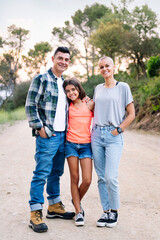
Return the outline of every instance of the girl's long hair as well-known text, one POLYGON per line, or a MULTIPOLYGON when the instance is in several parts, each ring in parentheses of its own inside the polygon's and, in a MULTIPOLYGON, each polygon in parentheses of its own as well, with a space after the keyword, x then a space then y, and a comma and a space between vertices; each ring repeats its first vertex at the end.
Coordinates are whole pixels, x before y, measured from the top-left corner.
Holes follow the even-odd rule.
MULTIPOLYGON (((86 95, 85 91, 82 86, 79 80, 75 78, 69 78, 71 79, 64 80, 63 84, 64 92, 66 87, 66 86, 71 85, 76 86, 74 87, 78 90, 79 94, 79 98, 82 100, 86 95)), ((67 98, 70 105, 71 101, 72 102, 71 100, 67 98)))

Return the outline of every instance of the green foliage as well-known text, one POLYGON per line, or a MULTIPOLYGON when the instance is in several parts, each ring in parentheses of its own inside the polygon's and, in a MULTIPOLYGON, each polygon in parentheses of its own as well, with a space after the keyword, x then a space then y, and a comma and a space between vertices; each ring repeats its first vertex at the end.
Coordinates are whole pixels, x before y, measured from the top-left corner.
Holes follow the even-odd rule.
POLYGON ((111 13, 111 9, 107 8, 106 6, 101 4, 96 3, 90 6, 87 5, 83 11, 79 9, 75 13, 73 17, 72 15, 72 24, 68 21, 66 21, 64 27, 60 28, 54 27, 52 33, 54 38, 64 45, 68 46, 71 51, 71 59, 72 63, 76 60, 78 59, 80 63, 86 70, 87 79, 91 75, 90 66, 92 67, 92 74, 94 74, 95 66, 96 63, 98 58, 97 57, 97 52, 95 51, 95 47, 89 42, 89 38, 92 32, 94 31, 98 24, 98 20, 102 18, 106 12, 111 13), (83 50, 79 51, 79 48, 80 44, 82 49, 83 50))
POLYGON ((75 43, 76 43, 75 35, 74 31, 74 27, 71 25, 69 21, 65 21, 64 25, 65 26, 61 28, 59 27, 54 27, 52 31, 53 37, 55 39, 57 39, 58 38, 60 43, 63 45, 68 46, 69 50, 70 48, 71 58, 71 63, 73 63, 76 59, 77 57, 80 53, 79 49, 77 48, 75 43))
POLYGON ((30 49, 28 53, 28 56, 22 56, 24 61, 26 65, 26 68, 31 79, 34 75, 41 73, 40 72, 40 67, 42 66, 46 67, 47 63, 47 55, 52 49, 51 45, 47 42, 42 42, 35 44, 33 49, 30 49))
POLYGON ((152 56, 149 60, 147 64, 147 68, 148 74, 150 77, 159 76, 160 74, 160 56, 152 56))
POLYGON ((91 43, 95 46, 100 49, 100 54, 109 56, 114 59, 116 55, 123 53, 122 46, 124 40, 123 38, 124 34, 124 30, 122 24, 119 22, 117 21, 113 23, 105 23, 107 24, 101 23, 99 26, 99 27, 96 32, 93 33, 90 39, 91 43))
POLYGON ((8 90, 9 89, 13 91, 16 84, 16 80, 18 76, 18 71, 21 67, 20 60, 20 55, 22 50, 24 46, 25 41, 27 40, 27 36, 29 32, 29 31, 22 28, 19 28, 14 25, 12 25, 8 27, 8 37, 4 40, 3 41, 0 37, 0 46, 1 48, 3 43, 3 45, 4 51, 6 46, 7 48, 7 52, 4 53, 0 60, 0 83, 2 83, 5 87, 8 86, 8 90))
POLYGON ((82 82, 82 85, 85 90, 85 91, 88 97, 89 96, 91 98, 93 98, 94 90, 97 85, 101 83, 104 83, 104 78, 100 75, 94 75, 90 77, 89 77, 88 81, 84 82, 82 82))
POLYGON ((3 40, 1 36, 0 37, 0 48, 4 47, 3 46, 3 40))
POLYGON ((141 7, 136 6, 132 13, 131 18, 131 24, 134 29, 136 29, 137 32, 139 36, 141 36, 143 38, 147 36, 147 34, 149 38, 152 34, 155 34, 155 30, 158 25, 158 22, 156 13, 151 10, 147 5, 144 5, 141 7))
POLYGON ((116 56, 123 56, 129 58, 135 66, 137 78, 141 78, 141 76, 147 77, 146 70, 146 62, 148 58, 156 54, 156 55, 160 53, 160 40, 156 31, 157 31, 158 21, 157 16, 146 4, 141 7, 137 7, 131 12, 126 8, 127 4, 127 0, 121 0, 122 6, 123 7, 114 5, 114 12, 110 15, 106 14, 103 18, 100 19, 100 23, 98 27, 91 36, 90 41, 99 51, 102 54, 108 55, 113 58, 116 56))
POLYGON ((25 109, 26 108, 22 107, 15 110, 11 111, 8 111, 10 112, 4 110, 0 110, 0 124, 10 123, 11 124, 17 120, 22 120, 26 119, 25 110, 25 109))
POLYGON ((30 81, 26 81, 28 82, 23 82, 17 85, 16 85, 13 96, 13 104, 14 108, 17 108, 25 105, 26 98, 30 84, 30 81))
POLYGON ((12 95, 5 100, 2 105, 1 108, 5 110, 6 111, 11 111, 19 107, 21 107, 25 105, 26 98, 30 84, 30 81, 26 81, 28 82, 23 82, 19 84, 16 85, 13 95, 12 95))
POLYGON ((11 96, 9 97, 3 101, 3 103, 1 107, 1 109, 3 109, 5 111, 9 112, 13 110, 14 108, 13 100, 13 96, 11 96))
POLYGON ((142 80, 144 81, 140 81, 138 88, 133 93, 134 99, 137 115, 137 120, 139 120, 143 118, 144 116, 149 115, 151 115, 160 112, 160 77, 156 77, 158 78, 146 79, 142 80))

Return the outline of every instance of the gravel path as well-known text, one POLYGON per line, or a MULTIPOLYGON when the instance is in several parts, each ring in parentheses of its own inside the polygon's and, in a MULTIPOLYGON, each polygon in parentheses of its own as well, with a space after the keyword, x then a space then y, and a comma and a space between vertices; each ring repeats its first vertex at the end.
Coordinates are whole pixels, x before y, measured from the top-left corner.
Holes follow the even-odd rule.
MULTIPOLYGON (((102 212, 97 187, 97 177, 93 169, 93 178, 91 186, 82 203, 85 210, 86 219, 85 226, 77 228, 74 224, 74 220, 69 221, 65 220, 45 219, 47 208, 47 200, 44 205, 44 219, 49 228, 48 232, 40 234, 33 232, 28 226, 30 214, 28 205, 30 181, 32 176, 32 172, 34 168, 34 156, 35 146, 34 139, 31 135, 31 129, 29 129, 27 121, 21 121, 12 126, 0 126, 0 216, 0 240, 39 240, 43 239, 50 240, 105 240, 160 240, 160 135, 146 133, 133 131, 126 131, 124 135, 124 141, 125 141, 123 154, 120 165, 120 173, 119 178, 120 182, 121 206, 119 212, 119 221, 117 227, 113 229, 103 228, 96 228, 96 222, 102 212)), ((71 203, 70 186, 70 181, 68 167, 66 162, 65 168, 65 172, 61 180, 61 190, 62 200, 65 205, 67 210, 74 210, 71 203)))

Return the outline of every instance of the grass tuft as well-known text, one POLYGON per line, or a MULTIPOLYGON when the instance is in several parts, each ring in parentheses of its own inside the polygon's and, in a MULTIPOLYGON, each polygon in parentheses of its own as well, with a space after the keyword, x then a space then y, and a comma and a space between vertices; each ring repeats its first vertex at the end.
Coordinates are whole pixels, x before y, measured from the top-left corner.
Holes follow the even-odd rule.
POLYGON ((18 108, 12 111, 8 111, 0 110, 0 124, 10 123, 11 124, 15 122, 17 120, 25 120, 26 118, 25 112, 25 108, 23 107, 19 107, 21 108, 18 108))

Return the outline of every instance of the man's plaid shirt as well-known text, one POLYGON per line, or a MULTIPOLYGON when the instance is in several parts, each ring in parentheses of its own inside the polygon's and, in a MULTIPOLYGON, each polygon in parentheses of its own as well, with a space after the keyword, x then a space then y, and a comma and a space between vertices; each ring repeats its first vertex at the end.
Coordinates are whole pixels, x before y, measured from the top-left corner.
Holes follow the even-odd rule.
POLYGON ((38 75, 33 79, 28 92, 25 108, 27 117, 29 122, 29 126, 33 128, 33 132, 34 131, 39 128, 45 127, 45 130, 48 137, 51 137, 54 132, 53 126, 56 110, 58 98, 58 90, 57 79, 50 68, 46 73, 38 75))

